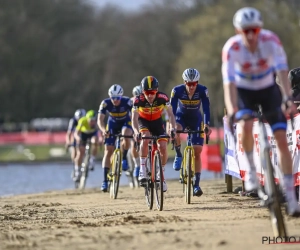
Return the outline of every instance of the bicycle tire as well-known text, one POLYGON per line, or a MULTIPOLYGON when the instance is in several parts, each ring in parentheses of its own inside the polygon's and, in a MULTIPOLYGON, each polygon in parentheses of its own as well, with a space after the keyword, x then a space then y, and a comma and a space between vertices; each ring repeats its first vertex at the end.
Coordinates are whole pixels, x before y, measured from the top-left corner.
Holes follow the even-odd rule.
POLYGON ((185 193, 185 199, 187 204, 189 204, 191 203, 191 199, 192 175, 192 154, 191 149, 188 149, 186 153, 185 159, 186 159, 185 165, 186 171, 186 176, 185 193))
MULTIPOLYGON (((273 167, 268 150, 264 150, 264 155, 266 162, 267 166, 267 170, 265 173, 266 179, 267 181, 267 185, 269 185, 269 188, 266 188, 266 194, 270 197, 272 201, 269 205, 270 214, 273 231, 275 237, 286 237, 287 235, 286 229, 283 216, 282 213, 280 200, 280 196, 278 188, 276 186, 274 178, 274 171, 273 167)), ((266 187, 266 183, 265 181, 265 185, 266 187)))
POLYGON ((89 167, 89 160, 90 158, 89 153, 85 158, 80 171, 81 171, 81 174, 79 184, 79 189, 81 190, 85 189, 87 179, 88 175, 89 167), (83 172, 82 170, 83 168, 83 172))
MULTIPOLYGON (((148 207, 150 211, 153 207, 154 193, 154 187, 151 176, 151 172, 149 171, 148 173, 149 177, 146 184, 145 189, 145 195, 147 207, 148 207)), ((147 164, 146 168, 148 170, 146 171, 151 170, 151 162, 150 153, 149 151, 149 155, 147 159, 147 164)))
POLYGON ((121 151, 119 150, 115 150, 115 151, 113 154, 113 158, 112 175, 112 186, 111 184, 112 192, 112 197, 113 199, 117 199, 117 198, 119 187, 121 172, 121 151))
POLYGON ((156 202, 156 206, 159 211, 162 211, 163 209, 164 194, 163 189, 163 180, 164 182, 163 172, 160 155, 158 151, 156 151, 154 155, 154 171, 151 172, 154 172, 154 185, 156 202), (158 181, 157 174, 158 174, 158 172, 160 177, 158 181))

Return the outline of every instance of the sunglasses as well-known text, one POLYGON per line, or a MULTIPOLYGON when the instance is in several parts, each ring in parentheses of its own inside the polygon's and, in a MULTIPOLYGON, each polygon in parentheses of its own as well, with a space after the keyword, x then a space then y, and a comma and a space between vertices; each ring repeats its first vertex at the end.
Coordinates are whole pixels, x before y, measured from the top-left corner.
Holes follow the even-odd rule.
POLYGON ((156 95, 157 91, 158 90, 148 90, 144 91, 144 94, 148 96, 151 95, 156 95))
POLYGON ((197 82, 186 82, 185 84, 189 87, 193 86, 194 87, 199 83, 197 82))
POLYGON ((243 33, 247 35, 248 34, 250 33, 257 34, 260 32, 261 28, 257 27, 258 28, 247 28, 242 30, 243 33))
POLYGON ((118 101, 121 100, 121 97, 119 96, 114 96, 116 97, 112 97, 110 98, 114 101, 118 101))

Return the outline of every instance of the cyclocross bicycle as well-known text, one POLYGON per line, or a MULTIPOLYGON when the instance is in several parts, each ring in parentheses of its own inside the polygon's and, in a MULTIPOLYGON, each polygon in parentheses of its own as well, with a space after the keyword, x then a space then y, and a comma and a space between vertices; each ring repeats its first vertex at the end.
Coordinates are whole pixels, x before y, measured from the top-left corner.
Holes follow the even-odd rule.
POLYGON ((91 141, 89 138, 86 142, 85 149, 85 154, 84 159, 81 166, 79 173, 80 174, 80 178, 76 181, 75 182, 75 188, 78 188, 82 190, 84 189, 86 185, 86 181, 88 176, 90 160, 91 152, 91 141))
MULTIPOLYGON (((118 192, 119 188, 120 178, 122 174, 122 152, 120 148, 121 148, 121 138, 133 138, 133 136, 130 136, 119 134, 115 135, 112 135, 117 138, 116 143, 116 147, 113 153, 112 158, 112 162, 110 172, 108 173, 108 177, 110 194, 110 198, 117 199, 118 192)), ((132 178, 132 182, 134 181, 132 178)))
MULTIPOLYGON (((260 202, 262 206, 266 206, 270 212, 270 217, 274 235, 276 237, 286 237, 287 233, 283 216, 281 208, 282 194, 280 190, 280 185, 276 185, 275 180, 273 164, 272 164, 270 156, 270 152, 272 149, 269 143, 266 128, 264 122, 265 119, 262 110, 261 106, 259 106, 259 112, 253 112, 252 116, 244 118, 244 120, 251 119, 251 117, 255 117, 258 119, 259 127, 259 134, 260 160, 261 166, 264 171, 264 186, 259 185, 258 191, 258 195, 261 201, 260 202)), ((291 121, 293 124, 293 119, 291 121)))
POLYGON ((191 193, 194 187, 193 178, 194 178, 195 170, 195 154, 194 149, 192 145, 192 134, 196 134, 200 133, 200 135, 204 133, 205 132, 206 133, 206 144, 208 144, 209 138, 207 134, 208 133, 208 129, 206 127, 205 131, 202 130, 192 130, 188 127, 184 130, 177 130, 176 133, 183 134, 188 134, 187 139, 187 144, 184 150, 183 157, 183 159, 180 171, 180 181, 183 185, 183 191, 185 195, 185 200, 187 204, 191 204, 191 193))
MULTIPOLYGON (((145 193, 146 203, 150 211, 153 207, 154 193, 155 189, 155 194, 156 206, 159 211, 163 211, 164 193, 163 189, 164 175, 162 166, 160 153, 157 146, 157 139, 168 139, 171 137, 166 135, 141 137, 140 135, 138 140, 150 139, 148 146, 148 154, 146 162, 146 168, 148 177, 147 181, 143 186, 145 189, 145 193)), ((174 137, 172 134, 172 151, 174 148, 174 137)), ((139 150, 139 144, 137 144, 137 150, 139 150)))

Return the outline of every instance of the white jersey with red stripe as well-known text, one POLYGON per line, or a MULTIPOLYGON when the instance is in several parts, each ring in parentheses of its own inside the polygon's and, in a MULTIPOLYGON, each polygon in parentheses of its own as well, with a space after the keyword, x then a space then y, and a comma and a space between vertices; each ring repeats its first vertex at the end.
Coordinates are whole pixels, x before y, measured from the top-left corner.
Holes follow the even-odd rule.
POLYGON ((224 46, 222 52, 222 69, 223 83, 225 84, 234 83, 237 87, 245 89, 254 90, 263 89, 275 84, 274 77, 274 72, 282 70, 288 70, 286 54, 280 41, 276 34, 268 30, 262 29, 258 36, 258 46, 255 53, 250 52, 243 42, 240 34, 235 35, 228 40, 224 46))

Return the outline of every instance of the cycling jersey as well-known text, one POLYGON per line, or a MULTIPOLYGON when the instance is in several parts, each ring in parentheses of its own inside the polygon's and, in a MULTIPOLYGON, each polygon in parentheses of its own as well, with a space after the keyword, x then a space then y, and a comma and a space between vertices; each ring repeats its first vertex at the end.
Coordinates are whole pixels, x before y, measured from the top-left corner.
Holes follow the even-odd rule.
POLYGON ((116 122, 123 121, 129 118, 130 113, 132 106, 132 102, 130 98, 128 97, 122 97, 121 100, 120 105, 116 106, 114 106, 110 98, 108 98, 102 101, 100 105, 99 113, 103 114, 105 115, 107 111, 109 115, 109 119, 111 119, 116 122))
POLYGON ((165 107, 171 106, 170 105, 168 96, 164 93, 158 91, 154 100, 152 104, 149 103, 146 99, 143 93, 141 95, 136 97, 133 104, 133 110, 138 110, 139 116, 139 118, 145 119, 146 120, 151 121, 159 119, 162 119, 162 113, 165 107))
POLYGON ((95 133, 97 130, 97 126, 96 122, 94 127, 91 127, 86 117, 83 117, 79 119, 78 124, 76 127, 76 131, 77 130, 83 133, 88 134, 95 133))
POLYGON ((73 132, 74 131, 78 123, 78 122, 74 117, 69 120, 68 130, 66 131, 73 132))
POLYGON ((244 44, 242 40, 242 36, 238 34, 230 38, 223 47, 222 56, 222 67, 223 83, 225 84, 234 83, 237 87, 245 89, 254 90, 264 89, 275 84, 273 76, 274 71, 284 70, 288 70, 286 54, 277 35, 268 30, 262 29, 258 37, 258 48, 254 53, 250 52, 244 44))
POLYGON ((205 86, 198 84, 194 93, 191 99, 190 99, 186 90, 185 84, 176 86, 171 93, 171 103, 175 117, 183 117, 188 120, 202 120, 202 116, 200 111, 201 103, 203 104, 204 121, 205 125, 210 123, 210 103, 207 89, 205 86))

